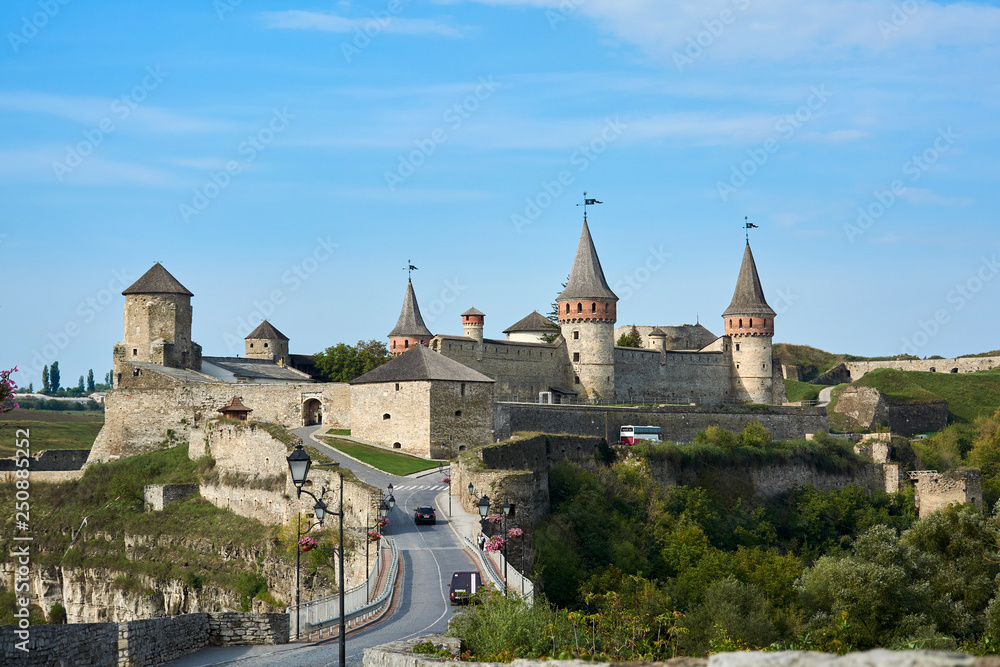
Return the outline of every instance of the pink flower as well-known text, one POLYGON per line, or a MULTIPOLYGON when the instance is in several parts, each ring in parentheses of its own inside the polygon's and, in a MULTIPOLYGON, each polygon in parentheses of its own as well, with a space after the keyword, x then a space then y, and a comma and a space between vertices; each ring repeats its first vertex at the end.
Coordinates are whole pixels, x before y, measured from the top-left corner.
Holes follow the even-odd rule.
POLYGON ((494 514, 487 517, 487 521, 493 524, 498 524, 503 521, 503 517, 498 514, 494 514))
POLYGON ((491 552, 498 552, 502 550, 506 540, 501 536, 496 535, 489 538, 484 548, 484 551, 491 552))
POLYGON ((523 534, 523 529, 515 527, 508 530, 508 536, 511 538, 520 538, 523 534))

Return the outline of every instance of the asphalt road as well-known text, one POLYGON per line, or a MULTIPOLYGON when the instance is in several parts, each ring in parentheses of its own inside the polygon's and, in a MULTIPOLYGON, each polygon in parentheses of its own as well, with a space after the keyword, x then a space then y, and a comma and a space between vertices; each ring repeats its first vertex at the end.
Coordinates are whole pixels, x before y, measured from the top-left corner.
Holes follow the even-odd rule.
MULTIPOLYGON (((390 515, 388 529, 383 532, 396 541, 401 556, 400 587, 393 613, 383 621, 347 636, 347 665, 362 665, 362 650, 381 644, 445 630, 454 610, 448 602, 448 587, 453 571, 477 569, 463 548, 461 539, 451 528, 447 514, 446 485, 441 483, 442 477, 437 471, 417 479, 390 475, 361 464, 309 438, 313 427, 292 431, 354 472, 363 482, 385 489, 391 481, 396 504, 390 515), (416 525, 413 520, 415 507, 423 505, 435 506, 437 496, 443 501, 443 507, 437 507, 437 525, 416 525)), ((287 649, 275 654, 242 658, 229 663, 218 662, 201 664, 231 664, 243 667, 259 667, 283 665, 319 666, 339 664, 339 644, 335 640, 320 644, 287 649)))

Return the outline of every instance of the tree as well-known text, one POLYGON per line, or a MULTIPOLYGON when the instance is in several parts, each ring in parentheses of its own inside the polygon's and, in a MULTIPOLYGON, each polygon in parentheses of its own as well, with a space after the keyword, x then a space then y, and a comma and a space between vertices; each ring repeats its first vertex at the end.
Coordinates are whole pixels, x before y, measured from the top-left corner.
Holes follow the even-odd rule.
POLYGON ((50 391, 49 370, 49 366, 44 364, 42 374, 42 393, 46 394, 50 391))
MULTIPOLYGON (((550 320, 558 326, 559 316, 558 303, 554 300, 551 305, 551 309, 547 316, 550 320)), ((542 336, 543 342, 550 343, 556 340, 561 334, 561 330, 557 330, 552 333, 544 334, 542 336)), ((561 283, 560 295, 568 283, 569 277, 567 275, 567 281, 562 283, 561 283)))
POLYGON ((50 391, 53 393, 58 392, 60 385, 60 374, 58 361, 54 361, 50 369, 49 374, 50 391))
POLYGON ((641 334, 635 325, 633 324, 629 332, 621 334, 616 344, 617 346, 622 347, 642 348, 643 347, 641 334))
POLYGON ((390 359, 389 353, 384 343, 376 340, 369 341, 359 341, 354 347, 341 343, 328 348, 322 352, 314 355, 315 367, 323 380, 329 382, 347 382, 381 365, 390 359))
POLYGON ((108 371, 106 374, 105 378, 104 383, 105 384, 110 388, 112 384, 112 372, 108 371))
POLYGON ((80 375, 77 387, 77 391, 81 392, 81 393, 85 391, 85 380, 83 375, 80 375))
POLYGON ((90 369, 88 372, 86 382, 86 389, 89 393, 95 391, 95 383, 93 369, 90 369))

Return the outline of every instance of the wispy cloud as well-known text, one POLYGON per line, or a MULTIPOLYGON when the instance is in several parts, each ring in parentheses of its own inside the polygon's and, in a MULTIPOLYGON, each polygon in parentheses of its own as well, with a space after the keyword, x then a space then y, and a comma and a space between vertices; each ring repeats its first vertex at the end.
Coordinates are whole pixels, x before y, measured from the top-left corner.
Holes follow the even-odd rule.
MULTIPOLYGON (((158 187, 175 187, 184 184, 166 172, 138 164, 105 159, 97 156, 90 156, 79 167, 64 177, 64 183, 68 185, 122 186, 131 185, 158 187)), ((0 151, 0 183, 53 183, 57 182, 52 163, 63 158, 60 148, 53 147, 28 150, 10 150, 0 151)))
POLYGON ((372 24, 377 24, 381 33, 411 35, 429 35, 453 38, 463 37, 472 30, 467 26, 454 26, 438 20, 405 18, 395 16, 350 18, 331 13, 294 10, 276 12, 263 12, 266 28, 277 29, 310 30, 335 33, 352 33, 358 30, 363 30, 372 24))

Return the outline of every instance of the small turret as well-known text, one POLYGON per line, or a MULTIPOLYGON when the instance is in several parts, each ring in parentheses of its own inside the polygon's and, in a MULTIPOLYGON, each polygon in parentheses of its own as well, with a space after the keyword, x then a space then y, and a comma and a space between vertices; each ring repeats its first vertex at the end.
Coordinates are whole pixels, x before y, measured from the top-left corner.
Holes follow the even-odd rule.
POLYGON ((462 314, 462 318, 463 332, 466 337, 474 339, 479 344, 483 343, 484 327, 484 321, 485 315, 477 309, 473 307, 462 314))
POLYGON ((666 341, 667 333, 657 326, 648 334, 649 342, 649 348, 659 351, 666 351, 666 341))
POLYGON ((416 345, 428 345, 432 335, 424 323, 419 308, 411 280, 408 280, 401 313, 395 327, 389 334, 390 346, 390 353, 395 356, 404 352, 416 345))
POLYGON ((286 367, 289 363, 289 339, 266 320, 256 327, 245 339, 245 358, 270 360, 279 365, 286 367))

